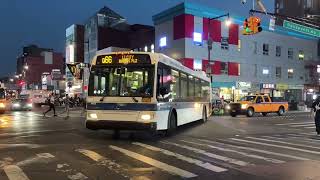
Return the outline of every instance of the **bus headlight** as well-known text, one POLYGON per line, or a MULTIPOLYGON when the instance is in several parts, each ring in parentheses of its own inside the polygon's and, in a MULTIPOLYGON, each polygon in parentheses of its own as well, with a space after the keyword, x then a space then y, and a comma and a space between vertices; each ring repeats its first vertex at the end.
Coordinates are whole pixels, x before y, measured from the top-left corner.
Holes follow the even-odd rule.
POLYGON ((241 107, 241 109, 246 109, 247 108, 247 104, 242 104, 241 107))
POLYGON ((6 107, 4 103, 0 103, 0 108, 5 108, 6 107))
POLYGON ((151 115, 149 114, 143 114, 142 116, 141 114, 141 119, 147 121, 147 120, 151 120, 151 115))
POLYGON ((89 117, 93 119, 97 119, 97 117, 98 119, 97 114, 91 113, 93 114, 89 114, 89 117))
POLYGON ((20 104, 18 103, 14 103, 13 106, 14 107, 18 108, 19 106, 20 108, 20 104))
POLYGON ((231 108, 230 105, 226 105, 225 109, 226 108, 228 110, 232 109, 231 108))

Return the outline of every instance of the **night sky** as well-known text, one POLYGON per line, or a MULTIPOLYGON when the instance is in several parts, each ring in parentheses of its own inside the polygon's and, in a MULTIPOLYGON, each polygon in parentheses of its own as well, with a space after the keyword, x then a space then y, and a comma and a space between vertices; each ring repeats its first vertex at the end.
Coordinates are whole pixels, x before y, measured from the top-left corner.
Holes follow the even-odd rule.
MULTIPOLYGON (((142 24, 153 25, 152 16, 183 1, 184 0, 0 0, 0 39, 1 43, 0 48, 0 76, 12 74, 15 72, 16 58, 21 52, 23 46, 31 44, 36 44, 41 47, 52 48, 56 51, 64 53, 65 35, 65 29, 72 24, 78 23, 81 24, 102 7, 107 6, 127 19, 130 24, 142 24)), ((251 0, 247 0, 247 5, 242 5, 239 0, 186 0, 186 2, 191 2, 229 11, 230 13, 244 16, 248 16, 248 11, 251 7, 251 0)), ((274 0, 264 0, 268 10, 273 12, 273 8, 274 0)))

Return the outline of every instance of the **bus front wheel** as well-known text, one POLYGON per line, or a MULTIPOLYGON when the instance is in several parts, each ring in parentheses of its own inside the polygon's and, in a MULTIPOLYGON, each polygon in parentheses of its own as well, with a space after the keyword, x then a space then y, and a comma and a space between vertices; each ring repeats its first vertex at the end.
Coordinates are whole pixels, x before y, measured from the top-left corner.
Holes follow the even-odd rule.
POLYGON ((177 118, 175 114, 174 115, 173 110, 170 114, 168 124, 167 135, 169 136, 173 134, 176 130, 177 126, 177 118))

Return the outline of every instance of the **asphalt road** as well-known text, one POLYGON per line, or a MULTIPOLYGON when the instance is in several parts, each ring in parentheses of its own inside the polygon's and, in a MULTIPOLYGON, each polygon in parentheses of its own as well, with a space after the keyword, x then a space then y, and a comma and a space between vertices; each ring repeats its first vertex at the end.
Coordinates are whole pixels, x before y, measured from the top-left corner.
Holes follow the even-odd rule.
POLYGON ((258 179, 283 180, 311 180, 320 179, 320 138, 316 137, 314 131, 314 124, 308 114, 298 113, 279 117, 271 114, 266 117, 258 116, 251 118, 240 116, 234 119, 228 116, 212 117, 206 124, 196 123, 181 127, 176 134, 170 137, 151 137, 146 133, 136 133, 132 136, 127 131, 117 140, 112 139, 112 133, 108 131, 91 131, 84 128, 84 119, 79 111, 73 111, 69 119, 65 118, 63 114, 58 117, 43 117, 40 112, 14 112, 0 115, 0 180, 62 180, 66 179, 77 180, 90 179, 94 180, 125 179, 201 179, 229 180, 233 179, 242 180, 258 179))

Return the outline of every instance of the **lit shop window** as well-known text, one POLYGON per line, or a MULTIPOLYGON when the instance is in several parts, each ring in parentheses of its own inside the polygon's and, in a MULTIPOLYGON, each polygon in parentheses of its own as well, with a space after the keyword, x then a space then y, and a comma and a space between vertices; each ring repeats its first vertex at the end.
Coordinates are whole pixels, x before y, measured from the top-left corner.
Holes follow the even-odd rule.
POLYGON ((269 69, 264 68, 262 73, 265 75, 269 75, 269 69))
POLYGON ((288 79, 292 79, 293 77, 294 70, 292 69, 288 69, 288 79))

